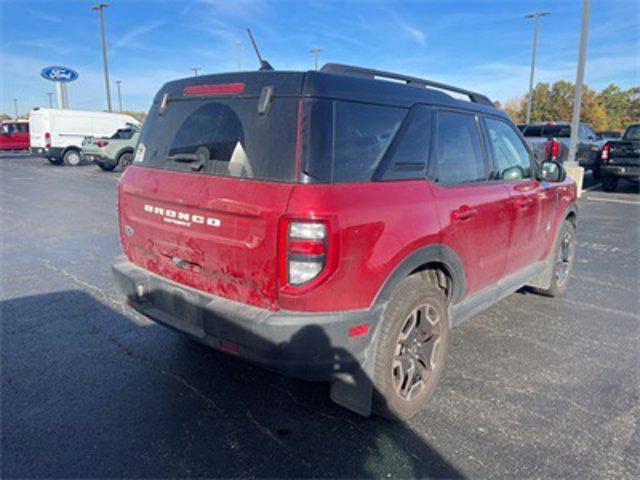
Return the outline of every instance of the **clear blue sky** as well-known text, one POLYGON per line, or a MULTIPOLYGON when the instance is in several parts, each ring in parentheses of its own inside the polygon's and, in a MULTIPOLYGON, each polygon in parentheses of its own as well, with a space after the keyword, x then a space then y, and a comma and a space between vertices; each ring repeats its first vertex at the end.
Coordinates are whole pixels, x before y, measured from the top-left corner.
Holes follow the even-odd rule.
MULTIPOLYGON (((541 19, 536 81, 575 80, 581 6, 581 0, 410 1, 306 1, 262 0, 142 1, 112 0, 105 13, 111 81, 122 80, 125 109, 147 110, 154 93, 165 81, 189 75, 191 66, 202 67, 202 73, 236 70, 236 42, 242 42, 242 68, 255 69, 257 64, 243 28, 252 27, 262 53, 277 69, 308 69, 312 67, 311 47, 322 47, 321 62, 350 63, 422 76, 477 90, 501 101, 524 94, 528 83, 533 23, 522 18, 526 12, 549 10, 553 15, 541 19)), ((63 65, 76 69, 81 77, 69 87, 72 108, 105 109, 105 101, 97 13, 91 10, 91 1, 56 1, 0 0, 1 34, 0 56, 2 97, 0 111, 13 113, 12 98, 18 98, 20 113, 48 104, 46 91, 53 91, 53 84, 39 77, 39 71, 47 65, 63 65)), ((636 0, 592 0, 586 82, 598 89, 613 81, 624 88, 640 84, 640 3, 636 0)), ((111 92, 115 103, 115 84, 111 92)))

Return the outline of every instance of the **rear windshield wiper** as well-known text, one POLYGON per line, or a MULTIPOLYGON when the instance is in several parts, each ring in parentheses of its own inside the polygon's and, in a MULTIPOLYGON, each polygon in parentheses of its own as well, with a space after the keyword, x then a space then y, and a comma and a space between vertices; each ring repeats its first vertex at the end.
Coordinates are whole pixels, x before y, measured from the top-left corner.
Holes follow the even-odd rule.
POLYGON ((172 156, 168 156, 166 160, 174 161, 182 163, 195 163, 191 166, 191 170, 196 171, 200 171, 204 166, 205 160, 202 155, 186 153, 180 153, 172 156))
POLYGON ((187 163, 193 162, 200 161, 203 159, 200 155, 188 153, 179 153, 172 156, 168 156, 167 159, 168 160, 187 163))

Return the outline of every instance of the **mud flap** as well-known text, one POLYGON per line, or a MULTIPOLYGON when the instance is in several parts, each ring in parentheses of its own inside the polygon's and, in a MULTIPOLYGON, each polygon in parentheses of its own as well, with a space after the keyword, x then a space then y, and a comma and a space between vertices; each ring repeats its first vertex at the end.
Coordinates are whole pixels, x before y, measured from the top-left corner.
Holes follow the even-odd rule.
MULTIPOLYGON (((365 355, 365 358, 359 369, 353 373, 344 373, 331 383, 330 396, 331 400, 339 405, 360 415, 367 417, 371 415, 373 400, 376 357, 378 350, 379 329, 376 324, 373 338, 369 347, 365 355)), ((379 318, 381 318, 384 308, 380 308, 379 318)))

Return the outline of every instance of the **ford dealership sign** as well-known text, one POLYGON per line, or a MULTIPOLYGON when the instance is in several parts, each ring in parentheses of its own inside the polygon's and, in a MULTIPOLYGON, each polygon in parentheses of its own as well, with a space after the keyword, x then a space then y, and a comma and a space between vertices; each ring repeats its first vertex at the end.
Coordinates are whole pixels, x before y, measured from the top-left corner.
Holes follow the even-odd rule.
POLYGON ((46 79, 51 81, 62 82, 70 82, 76 80, 79 76, 77 72, 69 68, 58 66, 52 66, 44 68, 41 72, 41 76, 46 79))

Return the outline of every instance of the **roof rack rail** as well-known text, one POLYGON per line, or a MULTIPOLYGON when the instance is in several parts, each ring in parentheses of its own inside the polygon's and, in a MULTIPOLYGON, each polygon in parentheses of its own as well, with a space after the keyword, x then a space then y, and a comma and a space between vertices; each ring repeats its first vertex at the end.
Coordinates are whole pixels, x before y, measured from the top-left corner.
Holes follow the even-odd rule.
POLYGON ((423 87, 432 87, 461 94, 468 96, 471 102, 482 104, 494 107, 493 102, 486 96, 482 94, 453 86, 442 83, 396 73, 342 64, 328 63, 323 66, 320 71, 326 73, 333 73, 357 75, 367 77, 372 79, 381 78, 403 81, 407 84, 423 87))

